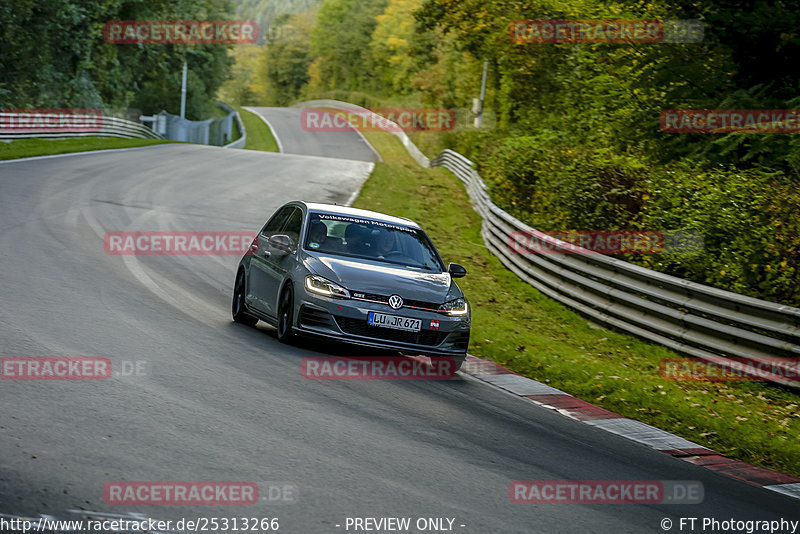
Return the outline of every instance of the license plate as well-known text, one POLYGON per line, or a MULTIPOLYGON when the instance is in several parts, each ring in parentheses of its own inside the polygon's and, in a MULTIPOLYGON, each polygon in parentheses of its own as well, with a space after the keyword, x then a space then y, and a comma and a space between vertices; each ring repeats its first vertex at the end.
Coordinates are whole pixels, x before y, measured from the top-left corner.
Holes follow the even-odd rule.
POLYGON ((421 319, 416 319, 373 312, 368 312, 368 325, 377 326, 400 330, 416 332, 420 331, 422 322, 421 319))

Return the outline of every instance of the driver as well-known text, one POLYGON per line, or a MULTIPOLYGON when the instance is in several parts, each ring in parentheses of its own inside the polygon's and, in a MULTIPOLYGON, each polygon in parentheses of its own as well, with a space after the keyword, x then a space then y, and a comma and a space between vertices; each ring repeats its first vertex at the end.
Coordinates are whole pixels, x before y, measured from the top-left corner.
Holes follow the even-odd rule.
POLYGON ((361 255, 368 255, 370 252, 369 248, 366 242, 368 230, 359 224, 350 223, 345 230, 346 249, 350 254, 361 255))
POLYGON ((379 230, 376 245, 376 253, 379 258, 384 258, 393 251, 395 242, 394 236, 392 234, 388 229, 383 228, 379 230))
POLYGON ((308 236, 309 248, 318 249, 322 247, 327 239, 327 227, 322 221, 315 221, 311 223, 308 236))

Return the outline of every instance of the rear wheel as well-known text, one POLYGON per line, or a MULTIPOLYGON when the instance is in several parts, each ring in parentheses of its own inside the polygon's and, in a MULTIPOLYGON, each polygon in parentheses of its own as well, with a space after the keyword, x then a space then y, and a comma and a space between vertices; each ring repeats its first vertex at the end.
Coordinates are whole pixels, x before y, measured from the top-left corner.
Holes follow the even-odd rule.
POLYGON ((291 285, 287 285, 282 292, 278 307, 277 340, 287 344, 293 335, 293 291, 291 285))
POLYGON ((244 271, 239 271, 236 278, 232 301, 232 317, 235 322, 247 325, 252 327, 257 323, 258 319, 246 313, 245 301, 246 287, 244 271))

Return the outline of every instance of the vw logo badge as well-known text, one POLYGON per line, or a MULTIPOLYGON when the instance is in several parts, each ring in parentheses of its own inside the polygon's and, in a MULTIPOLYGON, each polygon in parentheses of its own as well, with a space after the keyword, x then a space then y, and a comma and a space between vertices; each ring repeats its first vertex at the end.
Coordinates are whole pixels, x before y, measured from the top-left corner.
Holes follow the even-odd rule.
POLYGON ((390 296, 388 301, 389 305, 392 309, 400 309, 403 305, 403 299, 398 295, 393 295, 391 296, 390 296))

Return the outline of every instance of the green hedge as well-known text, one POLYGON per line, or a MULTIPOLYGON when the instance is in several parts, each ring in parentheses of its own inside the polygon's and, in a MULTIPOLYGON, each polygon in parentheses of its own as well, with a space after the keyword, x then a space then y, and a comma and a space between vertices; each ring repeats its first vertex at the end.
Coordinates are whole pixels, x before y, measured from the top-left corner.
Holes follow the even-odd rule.
POLYGON ((560 132, 544 131, 534 136, 503 136, 502 132, 487 133, 471 132, 420 140, 429 153, 447 144, 476 162, 496 204, 535 228, 545 230, 640 230, 687 232, 702 236, 704 247, 687 252, 666 251, 659 254, 621 256, 626 260, 662 272, 744 294, 800 307, 800 278, 797 267, 800 263, 800 185, 779 173, 718 167, 709 169, 685 162, 662 165, 652 164, 636 154, 615 154, 612 150, 589 145, 576 146, 560 132))

